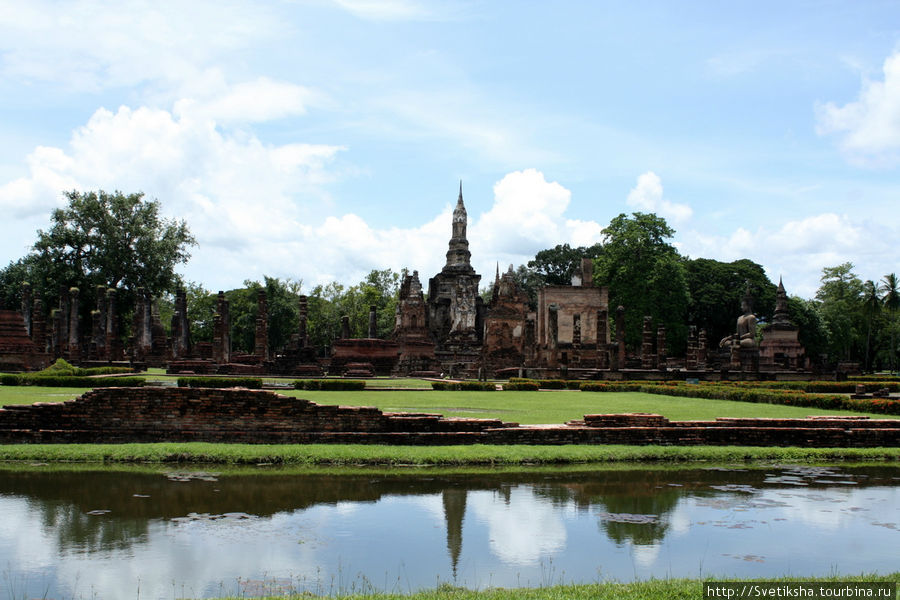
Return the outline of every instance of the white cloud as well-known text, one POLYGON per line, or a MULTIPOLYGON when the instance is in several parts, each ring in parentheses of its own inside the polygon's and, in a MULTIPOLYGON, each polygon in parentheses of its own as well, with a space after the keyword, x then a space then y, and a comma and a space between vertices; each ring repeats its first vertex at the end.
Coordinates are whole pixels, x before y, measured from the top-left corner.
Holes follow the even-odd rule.
POLYGON ((884 80, 880 81, 864 80, 857 100, 840 107, 832 102, 817 106, 817 131, 820 135, 831 134, 840 134, 840 147, 851 162, 865 166, 890 167, 900 163, 900 50, 886 58, 883 67, 884 80))
POLYGON ((260 77, 253 81, 243 82, 229 87, 222 85, 221 93, 213 94, 207 89, 204 94, 205 100, 184 99, 176 103, 174 112, 179 115, 200 116, 220 122, 263 122, 286 117, 305 114, 308 103, 317 97, 316 93, 305 87, 285 82, 275 81, 265 77, 260 77))
POLYGON ((895 256, 889 243, 900 234, 900 228, 891 223, 879 223, 832 213, 825 213, 790 221, 774 227, 761 227, 754 231, 740 227, 728 235, 715 236, 691 231, 679 237, 679 250, 685 255, 728 261, 747 258, 764 266, 770 279, 776 280, 782 275, 789 294, 812 298, 819 286, 822 269, 849 261, 858 266, 857 274, 864 279, 881 277, 885 273, 896 271, 895 256))
POLYGON ((636 185, 629 193, 627 200, 628 205, 641 211, 652 212, 677 223, 683 222, 689 219, 693 213, 691 207, 685 204, 674 203, 663 197, 663 188, 660 178, 651 170, 638 177, 636 185))
POLYGON ((360 18, 378 21, 414 20, 430 20, 438 17, 434 9, 414 0, 332 0, 336 5, 343 9, 360 18))
POLYGON ((263 6, 254 4, 243 6, 239 3, 202 0, 186 3, 151 2, 135 0, 110 4, 93 0, 62 2, 39 0, 20 2, 0 0, 0 71, 6 78, 51 82, 69 89, 95 91, 115 86, 133 86, 149 82, 162 82, 175 86, 196 80, 208 66, 261 39, 270 39, 284 31, 284 24, 263 6))
POLYGON ((510 172, 494 185, 494 204, 476 220, 469 215, 471 225, 469 237, 476 267, 484 274, 491 274, 495 262, 521 264, 531 260, 537 251, 564 243, 580 246, 594 244, 602 240, 602 226, 597 222, 566 219, 565 214, 571 199, 571 192, 557 182, 547 182, 543 174, 535 169, 510 172))

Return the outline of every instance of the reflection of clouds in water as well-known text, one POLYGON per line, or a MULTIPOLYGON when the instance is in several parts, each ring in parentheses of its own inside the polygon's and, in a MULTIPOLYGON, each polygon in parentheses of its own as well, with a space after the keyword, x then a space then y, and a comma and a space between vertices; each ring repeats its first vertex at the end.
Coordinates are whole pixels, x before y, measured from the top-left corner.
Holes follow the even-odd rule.
POLYGON ((534 495, 530 486, 516 486, 510 490, 508 503, 498 503, 495 492, 470 492, 467 501, 476 519, 487 525, 491 551, 504 563, 520 565, 534 564, 544 557, 560 550, 565 546, 567 535, 563 518, 564 508, 554 506, 549 500, 539 498, 534 495))
MULTIPOLYGON (((801 490, 795 489, 768 491, 762 496, 768 499, 777 500, 787 503, 787 506, 777 506, 778 517, 787 519, 795 523, 803 523, 823 531, 835 531, 846 527, 855 526, 860 517, 847 509, 856 506, 871 506, 871 501, 866 498, 872 496, 872 489, 837 489, 831 486, 826 493, 818 489, 801 490)), ((890 492, 888 505, 895 508, 900 505, 900 488, 894 488, 890 492)))
POLYGON ((58 551, 56 541, 51 532, 44 530, 40 512, 32 509, 21 499, 0 497, 0 515, 4 515, 0 522, 0 548, 4 548, 0 554, 8 556, 15 556, 20 569, 37 570, 49 567, 55 562, 58 551))
POLYGON ((670 534, 677 535, 683 535, 689 532, 692 522, 687 509, 683 502, 679 502, 674 508, 666 517, 666 523, 668 524, 670 534))
MULTIPOLYGON (((225 595, 239 592, 237 579, 262 572, 271 577, 291 577, 295 580, 315 581, 317 575, 317 543, 309 543, 310 533, 316 529, 315 523, 301 523, 294 513, 278 513, 267 519, 253 519, 230 522, 202 520, 179 524, 155 522, 150 525, 146 539, 132 545, 126 561, 118 552, 115 569, 97 568, 97 561, 106 559, 105 553, 71 555, 57 563, 58 580, 76 586, 71 590, 62 590, 64 598, 70 595, 111 599, 145 597, 200 597, 215 593, 225 595)), ((323 522, 330 520, 329 515, 321 515, 323 522)))
POLYGON ((638 565, 642 567, 651 567, 656 561, 661 549, 661 544, 641 545, 633 544, 631 548, 633 558, 638 565))

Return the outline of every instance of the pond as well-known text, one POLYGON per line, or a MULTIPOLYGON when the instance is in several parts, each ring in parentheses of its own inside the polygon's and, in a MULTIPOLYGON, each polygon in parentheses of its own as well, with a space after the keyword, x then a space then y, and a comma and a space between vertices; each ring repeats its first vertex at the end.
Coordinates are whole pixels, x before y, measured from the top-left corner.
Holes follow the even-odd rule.
POLYGON ((900 468, 880 466, 782 466, 754 467, 563 469, 520 471, 418 471, 293 472, 261 469, 237 471, 69 470, 48 466, 0 469, 0 588, 12 598, 197 598, 230 595, 255 596, 307 591, 320 594, 368 591, 407 592, 448 583, 477 589, 661 577, 744 577, 805 576, 896 572, 900 525, 900 468))

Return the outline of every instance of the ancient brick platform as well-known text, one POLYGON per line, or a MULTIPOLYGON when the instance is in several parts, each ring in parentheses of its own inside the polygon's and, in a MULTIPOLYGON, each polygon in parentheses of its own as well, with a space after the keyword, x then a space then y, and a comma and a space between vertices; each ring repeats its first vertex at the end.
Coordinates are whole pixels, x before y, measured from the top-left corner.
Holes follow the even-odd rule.
POLYGON ((870 419, 863 417, 819 417, 803 419, 747 419, 721 418, 714 421, 671 421, 659 415, 636 414, 614 415, 585 415, 584 420, 558 425, 522 426, 493 419, 447 418, 429 413, 386 413, 371 407, 330 406, 259 390, 154 387, 150 388, 99 388, 69 402, 6 406, 0 410, 0 443, 107 443, 181 441, 264 443, 358 443, 403 445, 492 444, 544 444, 725 445, 839 447, 900 446, 900 420, 870 419))

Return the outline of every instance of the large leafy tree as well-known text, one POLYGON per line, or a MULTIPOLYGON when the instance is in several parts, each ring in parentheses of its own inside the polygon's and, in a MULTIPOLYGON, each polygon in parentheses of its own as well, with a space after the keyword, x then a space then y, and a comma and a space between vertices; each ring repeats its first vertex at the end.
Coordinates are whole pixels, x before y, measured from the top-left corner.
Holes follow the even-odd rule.
POLYGON ((361 338, 368 336, 369 307, 375 305, 377 313, 377 337, 385 339, 393 332, 400 275, 390 269, 371 271, 364 280, 355 285, 347 287, 335 282, 315 287, 309 295, 309 313, 308 332, 311 345, 318 347, 329 346, 334 339, 340 338, 342 316, 349 316, 350 337, 361 338))
POLYGON ((741 314, 741 302, 748 284, 753 298, 753 311, 762 320, 768 320, 774 312, 776 288, 766 275, 762 266, 747 259, 742 259, 727 263, 705 258, 685 260, 686 275, 691 299, 688 311, 688 321, 702 329, 706 329, 709 341, 714 342, 734 332, 737 317, 741 314))
POLYGON ((534 260, 528 262, 528 266, 544 285, 570 285, 573 275, 580 274, 582 258, 597 258, 604 252, 601 244, 585 247, 572 247, 567 243, 539 251, 535 256, 534 260))
POLYGON ((824 268, 820 286, 816 294, 820 314, 824 323, 828 336, 829 360, 850 360, 854 355, 859 356, 858 351, 861 345, 861 332, 864 327, 861 317, 860 307, 863 303, 864 287, 862 282, 853 271, 854 265, 849 262, 837 266, 824 268))
POLYGON ((619 305, 625 306, 625 342, 632 347, 639 347, 644 316, 652 316, 655 325, 664 325, 667 330, 667 339, 671 354, 683 353, 687 335, 687 311, 690 300, 685 267, 675 248, 669 242, 675 232, 664 219, 654 214, 636 212, 629 216, 621 214, 614 218, 604 231, 605 239, 602 252, 595 262, 595 280, 609 287, 610 310, 619 305))
POLYGON ((897 366, 896 357, 897 317, 898 310, 900 310, 900 283, 895 273, 890 273, 882 278, 879 290, 882 294, 882 300, 888 315, 888 327, 890 335, 890 346, 889 355, 891 372, 895 371, 897 366))
POLYGON ((126 307, 130 306, 137 288, 142 287, 155 296, 173 291, 179 281, 174 268, 190 259, 189 248, 197 243, 183 220, 172 220, 161 217, 158 200, 145 200, 142 193, 124 194, 118 191, 110 193, 101 190, 96 192, 69 191, 65 195, 69 202, 65 207, 52 211, 50 229, 38 231, 31 253, 6 268, 0 276, 4 291, 20 286, 22 281, 29 281, 37 292, 44 296, 46 305, 62 288, 77 287, 85 294, 92 294, 96 285, 120 289, 119 299, 126 307))

